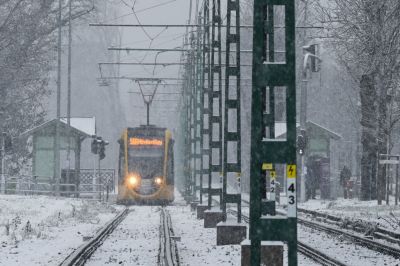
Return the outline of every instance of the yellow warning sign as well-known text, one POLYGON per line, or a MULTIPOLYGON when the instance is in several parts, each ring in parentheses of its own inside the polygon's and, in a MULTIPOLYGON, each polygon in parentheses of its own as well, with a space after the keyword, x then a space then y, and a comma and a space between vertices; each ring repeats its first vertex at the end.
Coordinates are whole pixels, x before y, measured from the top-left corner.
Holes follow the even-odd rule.
POLYGON ((296 165, 287 165, 287 178, 296 178, 296 165))
POLYGON ((271 163, 263 163, 262 166, 262 170, 272 170, 273 168, 273 164, 271 163))
POLYGON ((270 171, 270 175, 272 179, 275 179, 276 175, 276 171, 270 171))

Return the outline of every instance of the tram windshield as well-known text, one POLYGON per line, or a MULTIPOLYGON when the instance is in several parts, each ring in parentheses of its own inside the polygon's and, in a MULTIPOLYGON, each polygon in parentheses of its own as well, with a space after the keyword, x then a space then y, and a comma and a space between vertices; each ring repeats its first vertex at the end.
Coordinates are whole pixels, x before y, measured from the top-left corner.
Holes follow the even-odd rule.
POLYGON ((162 175, 164 156, 164 147, 162 139, 145 139, 131 138, 129 147, 128 152, 128 168, 130 172, 135 172, 140 174, 141 178, 146 179, 150 179, 162 175))

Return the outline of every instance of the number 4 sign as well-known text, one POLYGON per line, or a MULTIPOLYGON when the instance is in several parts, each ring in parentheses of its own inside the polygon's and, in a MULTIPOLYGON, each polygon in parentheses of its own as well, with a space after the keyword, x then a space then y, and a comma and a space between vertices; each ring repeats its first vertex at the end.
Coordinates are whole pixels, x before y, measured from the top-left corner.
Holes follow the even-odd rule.
POLYGON ((297 216, 296 203, 296 165, 287 165, 287 197, 288 209, 287 216, 290 217, 295 217, 297 216))

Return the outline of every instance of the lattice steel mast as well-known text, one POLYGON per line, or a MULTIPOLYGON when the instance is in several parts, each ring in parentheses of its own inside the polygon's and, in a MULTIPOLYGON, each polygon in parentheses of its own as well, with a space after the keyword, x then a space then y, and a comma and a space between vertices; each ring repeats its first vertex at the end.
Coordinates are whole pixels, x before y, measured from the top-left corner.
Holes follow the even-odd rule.
POLYGON ((212 188, 213 173, 217 173, 222 180, 222 110, 222 70, 221 66, 222 62, 221 53, 221 9, 220 0, 213 0, 212 12, 211 45, 211 63, 210 70, 211 74, 210 81, 210 91, 208 99, 208 107, 210 111, 209 122, 209 136, 210 150, 208 189, 208 207, 211 208, 212 204, 212 196, 217 196, 222 197, 222 188, 212 188), (216 83, 215 75, 219 75, 216 83))
POLYGON ((224 129, 223 162, 223 182, 222 201, 223 221, 226 221, 226 203, 236 203, 238 211, 238 222, 241 222, 241 196, 240 192, 232 194, 228 194, 227 189, 228 185, 227 181, 228 177, 228 173, 234 173, 239 180, 235 180, 240 187, 241 163, 241 141, 240 96, 240 84, 241 82, 240 67, 240 7, 239 0, 234 1, 228 0, 227 7, 227 20, 226 43, 226 54, 225 85, 224 129), (234 48, 235 56, 235 60, 231 61, 231 48, 234 48), (234 155, 235 159, 234 162, 228 162, 228 155, 234 155), (230 84, 230 78, 234 78, 234 84, 230 84), (236 145, 236 149, 232 146, 236 145))

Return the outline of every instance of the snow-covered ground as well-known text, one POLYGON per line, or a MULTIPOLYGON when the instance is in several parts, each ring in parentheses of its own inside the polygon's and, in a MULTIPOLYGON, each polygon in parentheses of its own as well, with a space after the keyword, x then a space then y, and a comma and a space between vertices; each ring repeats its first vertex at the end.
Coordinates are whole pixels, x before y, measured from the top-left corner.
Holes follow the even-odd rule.
MULTIPOLYGON (((124 207, 113 205, 103 204, 95 201, 80 199, 37 196, 0 195, 0 239, 2 247, 0 251, 0 265, 57 265, 70 253, 83 243, 83 237, 92 235, 108 221, 112 219, 124 207)), ((159 206, 132 206, 130 214, 126 218, 93 256, 88 265, 156 265, 159 245, 159 206)), ((190 211, 190 207, 183 204, 183 200, 177 192, 175 204, 167 207, 171 214, 175 235, 180 236, 181 240, 178 244, 179 252, 182 265, 198 266, 207 265, 240 265, 241 251, 240 245, 216 246, 216 229, 203 228, 204 221, 196 219, 196 214, 190 211)), ((309 244, 315 245, 323 252, 331 250, 333 255, 342 254, 345 261, 357 260, 366 265, 395 265, 391 258, 353 245, 312 230, 299 227, 299 237, 309 244)), ((335 202, 315 200, 299 205, 304 208, 328 212, 335 215, 345 215, 351 217, 364 218, 368 217, 374 220, 383 215, 387 215, 392 211, 396 216, 400 213, 398 209, 391 206, 382 206, 378 209, 373 202, 360 202, 356 200, 339 200, 335 202)), ((310 260, 299 254, 299 265, 317 265, 310 260)), ((244 214, 248 214, 248 207, 244 206, 243 210, 244 214)))
POLYGON ((216 229, 204 228, 204 220, 197 220, 195 213, 190 213, 190 207, 178 207, 174 206, 169 208, 174 229, 176 235, 181 237, 181 242, 178 242, 179 253, 181 260, 181 265, 185 266, 216 265, 222 266, 235 265, 240 265, 240 258, 241 250, 239 245, 217 246, 216 243, 216 229))
POLYGON ((68 198, 59 198, 43 196, 0 195, 0 240, 1 244, 0 253, 0 265, 58 265, 66 256, 83 243, 83 237, 90 236, 117 214, 121 207, 112 206, 89 200, 68 198))
MULTIPOLYGON (((189 207, 169 207, 176 236, 181 236, 181 242, 178 242, 179 253, 181 260, 181 265, 186 266, 219 265, 217 266, 232 265, 240 265, 241 257, 241 245, 216 246, 216 229, 203 228, 204 220, 197 220, 195 214, 190 212, 189 207)), ((320 265, 298 253, 299 266, 309 266, 320 265)))
POLYGON ((360 201, 357 199, 346 199, 340 198, 334 201, 322 200, 310 200, 304 203, 297 205, 301 208, 318 211, 340 217, 344 219, 355 220, 355 221, 360 220, 368 222, 372 224, 379 224, 379 226, 384 227, 389 230, 400 232, 400 206, 394 206, 392 201, 392 205, 385 205, 384 201, 382 205, 378 205, 376 200, 372 201, 360 201))

